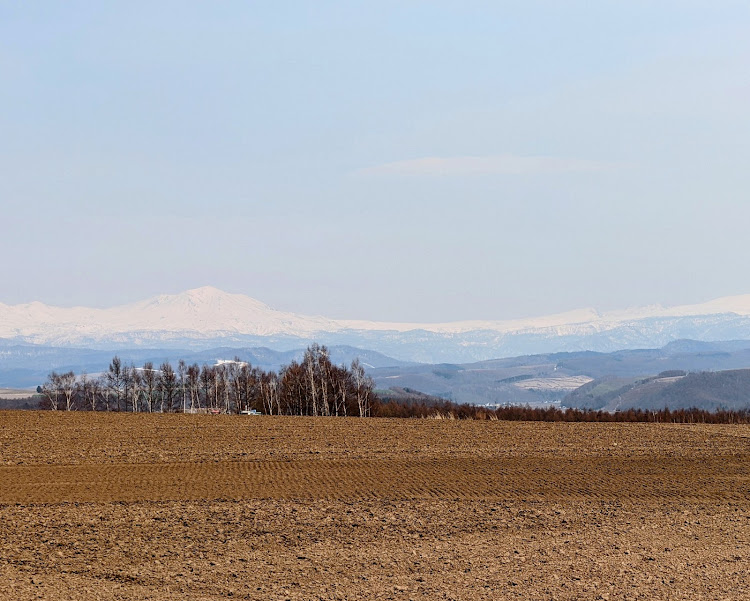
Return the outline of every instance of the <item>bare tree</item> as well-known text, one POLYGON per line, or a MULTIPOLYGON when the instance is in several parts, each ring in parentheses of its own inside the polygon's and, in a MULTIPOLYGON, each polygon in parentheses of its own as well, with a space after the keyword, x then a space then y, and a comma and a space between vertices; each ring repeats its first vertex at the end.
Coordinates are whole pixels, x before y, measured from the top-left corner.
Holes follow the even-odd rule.
POLYGON ((277 375, 274 371, 266 373, 261 373, 260 378, 260 394, 263 410, 270 415, 275 413, 281 415, 281 407, 279 391, 279 380, 277 375))
POLYGON ((90 408, 91 411, 95 411, 101 399, 102 393, 102 389, 104 388, 101 377, 99 378, 87 379, 85 373, 82 377, 82 388, 84 395, 84 400, 90 408))
POLYGON ((143 373, 137 369, 131 364, 129 371, 129 381, 130 397, 132 405, 132 412, 139 412, 141 409, 143 397, 143 373))
POLYGON ((318 379, 319 381, 318 366, 317 345, 313 348, 308 348, 303 359, 303 365, 306 376, 306 386, 308 390, 308 396, 311 406, 313 416, 317 416, 318 412, 318 379))
POLYGON ((49 374, 46 382, 42 387, 42 393, 48 400, 50 408, 55 411, 61 409, 61 405, 66 411, 70 411, 74 408, 75 393, 77 392, 76 377, 72 371, 61 374, 54 371, 49 374))
POLYGON ((351 387, 350 379, 345 368, 334 366, 332 372, 332 382, 334 389, 334 416, 347 416, 348 410, 349 390, 351 387))
POLYGON ((224 413, 230 413, 230 396, 229 375, 229 371, 226 365, 221 365, 217 367, 216 388, 216 406, 221 408, 224 413))
POLYGON ((60 375, 57 372, 53 371, 48 375, 47 381, 42 386, 42 394, 48 399, 51 410, 56 411, 59 409, 61 392, 59 384, 60 375))
POLYGON ((132 371, 131 367, 127 365, 122 365, 121 371, 122 383, 122 399, 123 411, 128 411, 129 407, 133 407, 132 390, 132 371))
POLYGON ((351 375, 354 386, 358 409, 360 417, 365 417, 370 415, 370 410, 373 393, 374 385, 372 378, 365 373, 364 367, 360 363, 359 359, 355 359, 351 365, 351 375))
POLYGON ((253 371, 248 363, 242 361, 236 356, 234 360, 236 368, 233 373, 233 377, 231 381, 236 412, 241 412, 250 408, 253 384, 252 380, 254 379, 253 371))
POLYGON ((200 406, 200 367, 195 363, 188 367, 186 372, 187 384, 189 392, 190 404, 190 408, 191 412, 200 406))
POLYGON ((74 396, 76 389, 76 377, 73 371, 70 371, 63 374, 59 375, 58 384, 65 403, 65 410, 70 412, 73 408, 74 400, 74 396))
POLYGON ((157 378, 158 370, 155 370, 152 362, 146 362, 141 370, 142 376, 142 385, 144 400, 148 412, 153 412, 154 409, 155 395, 157 388, 157 378))
POLYGON ((77 392, 81 398, 81 402, 83 405, 87 405, 89 400, 89 393, 91 386, 92 381, 89 379, 88 374, 84 371, 81 375, 78 381, 78 385, 77 392))
POLYGON ((308 392, 308 376, 304 366, 293 360, 291 364, 283 368, 280 378, 280 390, 281 412, 292 415, 311 415, 311 404, 308 392))
POLYGON ((222 370, 225 381, 224 400, 225 411, 228 413, 233 410, 238 413, 241 409, 242 396, 241 383, 238 378, 241 361, 237 358, 233 361, 222 363, 222 370))
POLYGON ((214 407, 213 400, 213 392, 215 388, 216 372, 215 368, 207 365, 203 365, 200 375, 200 385, 203 392, 204 404, 206 408, 214 407))
POLYGON ((163 362, 160 367, 160 373, 158 379, 158 383, 160 394, 160 409, 163 414, 166 405, 167 411, 172 411, 177 387, 177 377, 174 370, 169 362, 163 362))
POLYGON ((186 389, 186 377, 187 367, 186 362, 181 358, 178 363, 178 367, 179 387, 181 395, 181 400, 182 404, 181 411, 184 412, 186 411, 187 392, 186 389))
MULTIPOLYGON (((110 365, 106 375, 108 391, 113 395, 115 400, 117 411, 121 411, 121 404, 123 392, 123 379, 122 364, 119 356, 114 356, 110 365)), ((109 399, 107 402, 107 410, 109 410, 109 399)))

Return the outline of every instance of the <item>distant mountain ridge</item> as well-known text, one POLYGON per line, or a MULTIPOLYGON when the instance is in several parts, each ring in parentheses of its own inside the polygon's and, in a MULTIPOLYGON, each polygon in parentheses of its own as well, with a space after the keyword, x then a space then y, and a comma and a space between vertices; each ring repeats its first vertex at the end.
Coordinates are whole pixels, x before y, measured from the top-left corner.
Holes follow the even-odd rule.
MULTIPOLYGON (((126 364, 141 366, 148 361, 156 365, 169 361, 175 363, 181 359, 188 363, 213 364, 220 360, 232 359, 236 357, 266 371, 278 371, 281 367, 302 359, 304 352, 303 348, 284 351, 278 351, 263 347, 246 348, 220 347, 202 350, 167 348, 122 348, 109 350, 18 344, 0 340, 0 388, 32 388, 43 383, 51 371, 64 372, 71 370, 78 374, 85 372, 90 375, 106 371, 113 356, 117 355, 126 364)), ((335 365, 348 365, 357 358, 368 371, 386 366, 410 365, 374 351, 346 346, 331 346, 329 350, 331 359, 335 365)))
POLYGON ((174 295, 163 295, 135 303, 104 309, 80 307, 65 308, 48 306, 38 302, 12 306, 0 304, 0 338, 15 342, 70 347, 109 348, 142 347, 205 349, 220 346, 252 347, 268 346, 277 350, 291 350, 315 341, 325 344, 369 348, 404 361, 437 362, 466 362, 521 355, 589 350, 608 352, 624 349, 661 347, 679 338, 709 341, 750 338, 750 295, 727 297, 701 304, 667 308, 654 306, 602 313, 588 309, 535 318, 500 321, 469 321, 429 324, 341 320, 277 311, 248 296, 226 293, 211 287, 202 287, 174 295))
MULTIPOLYGON (((561 402, 567 406, 613 410, 625 407, 658 408, 658 399, 646 402, 646 392, 653 392, 653 388, 640 388, 625 399, 615 399, 624 393, 619 389, 641 382, 653 381, 661 387, 671 375, 656 376, 671 371, 683 373, 740 370, 750 368, 750 341, 703 342, 692 340, 678 340, 662 348, 627 350, 605 353, 589 351, 542 354, 497 359, 472 363, 450 364, 384 366, 370 371, 379 389, 397 388, 415 391, 461 403, 486 404, 527 404, 535 406, 552 402, 561 402)), ((743 405, 734 399, 724 398, 720 391, 713 393, 714 405, 701 402, 693 395, 680 400, 673 397, 663 397, 672 409, 692 407, 717 408, 723 398, 727 407, 730 399, 735 408, 750 406, 750 388, 747 388, 743 405)), ((684 390, 678 386, 671 392, 684 390)))
MULTIPOLYGON (((750 407, 750 340, 711 342, 678 339, 659 349, 623 350, 611 353, 587 351, 528 355, 477 362, 421 364, 402 362, 377 352, 348 346, 330 346, 331 359, 336 365, 347 364, 358 358, 386 397, 417 400, 426 394, 460 403, 547 406, 551 403, 577 407, 612 410, 635 408, 657 409, 667 405, 672 409, 697 406, 705 409, 750 407)), ((125 364, 176 362, 182 358, 188 363, 213 364, 220 360, 237 357, 267 371, 276 369, 302 357, 304 348, 278 352, 267 347, 241 348, 226 346, 202 350, 155 348, 123 348, 110 350, 36 346, 0 340, 0 388, 33 388, 44 382, 51 371, 96 374, 106 371, 113 356, 118 355, 125 364)))

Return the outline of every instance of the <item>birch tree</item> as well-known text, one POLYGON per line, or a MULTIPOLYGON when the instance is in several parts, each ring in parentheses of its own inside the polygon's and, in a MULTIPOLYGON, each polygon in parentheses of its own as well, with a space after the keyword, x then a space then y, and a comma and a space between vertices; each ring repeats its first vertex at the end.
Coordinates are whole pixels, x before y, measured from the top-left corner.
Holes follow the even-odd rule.
POLYGON ((51 410, 56 411, 59 409, 61 392, 59 386, 59 374, 53 370, 48 376, 47 380, 42 386, 42 394, 48 399, 51 410))
POLYGON ((359 415, 361 417, 365 417, 370 415, 370 410, 373 393, 374 384, 371 377, 366 374, 364 369, 358 358, 352 362, 350 371, 354 387, 359 415))
POLYGON ((183 359, 179 359, 178 366, 179 386, 182 405, 181 409, 184 413, 186 409, 187 392, 186 391, 186 377, 187 367, 186 363, 183 359))
POLYGON ((76 389, 76 377, 73 371, 70 371, 58 376, 58 383, 65 405, 65 411, 72 411, 73 407, 76 389))
POLYGON ((263 410, 270 415, 275 414, 281 414, 281 408, 279 390, 279 380, 278 375, 272 371, 267 373, 261 373, 259 386, 262 405, 263 410))
POLYGON ((142 376, 142 384, 144 403, 149 413, 154 411, 155 394, 157 389, 157 377, 158 371, 154 369, 152 362, 146 362, 141 370, 142 376))
POLYGON ((84 402, 88 405, 91 411, 96 411, 97 407, 101 400, 103 386, 101 377, 97 378, 88 379, 85 373, 83 374, 81 384, 84 398, 84 402))
POLYGON ((190 403, 190 411, 193 412, 196 408, 200 406, 200 367, 195 363, 188 367, 186 373, 187 385, 189 393, 190 403))

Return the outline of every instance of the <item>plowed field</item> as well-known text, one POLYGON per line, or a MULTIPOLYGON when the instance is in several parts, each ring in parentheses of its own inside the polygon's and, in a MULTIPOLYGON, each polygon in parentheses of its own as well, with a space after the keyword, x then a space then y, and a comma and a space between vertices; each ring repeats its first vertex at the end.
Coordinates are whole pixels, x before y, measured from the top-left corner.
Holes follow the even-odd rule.
POLYGON ((0 412, 0 599, 375 599, 750 599, 750 427, 658 424, 565 424, 402 420, 20 412, 0 412))

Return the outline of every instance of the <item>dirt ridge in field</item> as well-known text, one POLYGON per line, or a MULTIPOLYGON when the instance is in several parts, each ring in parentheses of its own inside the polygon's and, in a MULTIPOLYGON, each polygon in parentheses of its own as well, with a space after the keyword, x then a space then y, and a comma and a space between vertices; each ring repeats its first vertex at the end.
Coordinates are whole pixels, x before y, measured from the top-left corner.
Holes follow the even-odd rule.
POLYGON ((287 461, 139 464, 0 466, 0 504, 188 500, 211 499, 326 499, 359 500, 373 498, 545 500, 560 501, 578 500, 685 501, 742 501, 750 497, 750 457, 733 456, 699 460, 679 458, 643 459, 600 458, 568 459, 518 458, 491 459, 475 458, 359 460, 312 459, 287 461))

